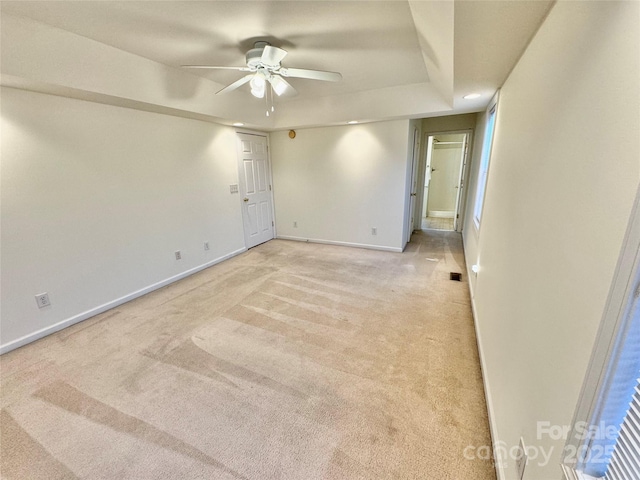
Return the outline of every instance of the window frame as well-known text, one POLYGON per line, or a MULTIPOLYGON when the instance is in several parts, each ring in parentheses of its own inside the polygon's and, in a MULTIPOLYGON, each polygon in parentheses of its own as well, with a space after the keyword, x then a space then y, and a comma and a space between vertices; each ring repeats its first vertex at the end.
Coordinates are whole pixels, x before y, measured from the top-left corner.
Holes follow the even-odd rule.
POLYGON ((500 90, 498 90, 492 98, 485 111, 486 121, 480 153, 480 162, 475 190, 475 194, 473 214, 473 222, 476 230, 479 230, 483 213, 488 181, 490 167, 496 134, 498 111, 499 96, 500 90), (492 125, 491 131, 489 132, 489 125, 492 125), (493 116, 493 122, 490 121, 493 116))
POLYGON ((640 186, 636 196, 629 223, 603 315, 572 423, 572 429, 566 441, 562 467, 566 480, 589 480, 595 478, 583 472, 587 464, 575 452, 588 452, 591 446, 589 439, 583 439, 578 429, 580 425, 600 425, 605 403, 617 361, 622 338, 632 320, 630 313, 640 292, 640 186))

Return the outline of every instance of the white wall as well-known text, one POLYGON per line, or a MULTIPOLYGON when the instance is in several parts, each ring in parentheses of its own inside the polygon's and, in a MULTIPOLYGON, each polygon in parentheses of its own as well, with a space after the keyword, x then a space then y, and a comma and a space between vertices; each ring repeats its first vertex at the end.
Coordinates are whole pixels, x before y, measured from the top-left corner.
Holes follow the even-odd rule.
MULTIPOLYGON (((640 4, 636 2, 558 2, 502 88, 497 115, 496 133, 480 232, 476 233, 471 220, 478 161, 475 157, 464 238, 468 265, 478 262, 481 268, 472 290, 495 442, 504 442, 507 448, 517 445, 520 436, 539 453, 553 451, 547 466, 539 459, 529 461, 524 480, 560 479, 559 464, 564 441, 537 434, 537 422, 546 421, 554 425, 570 425, 611 281, 640 176, 640 94, 637 81, 640 76, 640 4)), ((501 473, 504 479, 516 479, 514 461, 510 459, 501 473)), ((475 150, 479 155, 485 118, 479 117, 475 150)))
POLYGON ((454 115, 426 118, 422 119, 422 129, 427 134, 454 131, 473 129, 476 123, 476 113, 472 113, 468 114, 454 115))
POLYGON ((12 89, 2 88, 2 300, 1 341, 4 348, 26 336, 42 334, 99 311, 100 307, 135 292, 244 249, 240 199, 229 193, 229 185, 238 181, 235 132, 230 128, 203 122, 12 89), (48 291, 52 305, 43 309, 37 309, 34 295, 48 291), (182 250, 182 261, 175 261, 174 250, 182 250), (211 250, 204 252, 203 241, 210 241, 211 250))
POLYGON ((290 139, 287 131, 271 133, 271 148, 277 233, 278 237, 332 242, 388 249, 398 251, 402 249, 407 179, 409 120, 394 121, 339 127, 329 127, 298 130, 295 139, 290 139), (377 235, 371 235, 371 228, 377 228, 377 235))

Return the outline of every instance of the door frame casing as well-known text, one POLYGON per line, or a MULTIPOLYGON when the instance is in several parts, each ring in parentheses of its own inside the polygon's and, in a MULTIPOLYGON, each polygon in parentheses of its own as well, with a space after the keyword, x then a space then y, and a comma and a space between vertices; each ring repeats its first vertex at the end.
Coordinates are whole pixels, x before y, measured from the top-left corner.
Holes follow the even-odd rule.
POLYGON ((236 147, 236 157, 238 177, 239 195, 238 201, 240 205, 243 228, 243 237, 245 244, 245 248, 247 248, 246 233, 246 228, 243 211, 244 205, 243 199, 246 192, 241 191, 240 186, 242 185, 241 178, 243 174, 241 152, 241 147, 240 134, 252 135, 265 138, 267 145, 268 178, 270 189, 271 215, 273 223, 272 227, 273 239, 277 238, 277 223, 275 215, 275 208, 272 165, 271 160, 270 136, 268 132, 237 128, 235 129, 236 147))
MULTIPOLYGON (((426 176, 426 166, 428 138, 430 136, 449 134, 467 134, 467 150, 461 162, 461 166, 464 170, 461 174, 463 188, 461 194, 459 190, 459 210, 453 215, 459 215, 457 219, 457 232, 463 232, 468 190, 468 183, 470 171, 470 166, 472 155, 474 132, 472 127, 467 129, 449 130, 427 131, 423 132, 423 139, 422 143, 425 147, 420 156, 418 178, 419 183, 423 184, 423 188, 419 190, 416 200, 417 204, 422 206, 424 201, 424 183, 426 176)), ((414 214, 414 229, 421 230, 421 219, 422 209, 421 207, 418 214, 418 209, 414 214)))
POLYGON ((415 230, 415 224, 414 220, 417 208, 417 195, 419 175, 420 154, 421 148, 420 129, 416 126, 414 126, 411 144, 412 151, 411 162, 411 173, 409 181, 409 207, 408 217, 406 221, 406 230, 404 233, 406 236, 406 241, 405 245, 411 241, 412 234, 415 230))

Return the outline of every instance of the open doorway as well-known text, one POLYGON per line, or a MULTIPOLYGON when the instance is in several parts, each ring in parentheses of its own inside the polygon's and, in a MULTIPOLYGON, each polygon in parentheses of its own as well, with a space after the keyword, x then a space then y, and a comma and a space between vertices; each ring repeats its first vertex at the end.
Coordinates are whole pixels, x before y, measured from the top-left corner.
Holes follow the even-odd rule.
POLYGON ((427 230, 431 229, 440 230, 460 230, 459 219, 461 217, 460 212, 463 206, 463 193, 467 148, 469 137, 469 133, 445 133, 441 134, 427 135, 426 162, 421 210, 421 228, 427 230))

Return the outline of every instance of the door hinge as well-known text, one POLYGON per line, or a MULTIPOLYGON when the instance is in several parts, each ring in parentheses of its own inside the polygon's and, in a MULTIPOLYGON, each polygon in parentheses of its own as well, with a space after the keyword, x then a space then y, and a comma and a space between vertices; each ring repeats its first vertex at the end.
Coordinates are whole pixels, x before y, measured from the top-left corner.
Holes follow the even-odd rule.
POLYGON ((273 190, 272 189, 272 187, 270 184, 269 186, 269 191, 273 190))
POLYGON ((459 218, 459 214, 456 214, 456 218, 459 218))
POLYGON ((274 221, 272 221, 272 226, 274 226, 274 221))

